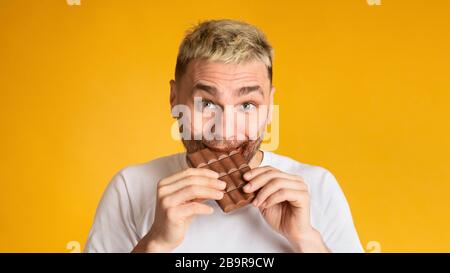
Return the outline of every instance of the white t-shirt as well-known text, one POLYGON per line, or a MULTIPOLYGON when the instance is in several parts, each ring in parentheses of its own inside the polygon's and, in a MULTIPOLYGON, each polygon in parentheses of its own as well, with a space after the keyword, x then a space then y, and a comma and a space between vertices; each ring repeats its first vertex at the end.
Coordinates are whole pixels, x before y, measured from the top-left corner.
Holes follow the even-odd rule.
MULTIPOLYGON (((84 252, 130 252, 141 238, 145 236, 150 229, 154 218, 156 194, 156 186, 159 180, 188 167, 184 152, 156 159, 144 164, 130 166, 122 170, 113 177, 104 193, 96 212, 95 217, 84 252)), ((257 208, 249 205, 228 214, 223 213, 215 201, 209 199, 206 203, 214 208, 214 213, 195 217, 189 227, 182 244, 177 247, 173 252, 292 252, 293 250, 289 242, 267 224, 257 208)), ((290 158, 270 152, 265 152, 260 166, 270 165, 284 172, 299 175, 303 178, 308 187, 310 195, 310 204, 311 223, 314 228, 320 232, 325 243, 332 252, 363 252, 346 199, 334 176, 328 171, 321 167, 300 163, 290 158)))

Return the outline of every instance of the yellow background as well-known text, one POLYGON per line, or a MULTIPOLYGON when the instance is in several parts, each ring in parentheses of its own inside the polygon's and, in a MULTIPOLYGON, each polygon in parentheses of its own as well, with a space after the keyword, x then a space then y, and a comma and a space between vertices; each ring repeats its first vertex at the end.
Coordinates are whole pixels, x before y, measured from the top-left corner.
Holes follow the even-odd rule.
POLYGON ((67 252, 66 243, 77 240, 83 248, 100 197, 111 177, 124 166, 181 151, 183 146, 170 138, 169 81, 173 75, 178 45, 186 29, 201 20, 215 18, 241 19, 259 26, 268 36, 275 49, 274 82, 277 89, 275 102, 280 105, 280 145, 277 151, 303 162, 326 167, 336 175, 348 199, 362 243, 378 242, 383 252, 450 251, 450 123, 450 1, 382 0, 382 6, 369 6, 365 0, 296 1, 147 1, 81 0, 81 6, 68 6, 65 0, 0 0, 0 13, 0 252, 67 252))

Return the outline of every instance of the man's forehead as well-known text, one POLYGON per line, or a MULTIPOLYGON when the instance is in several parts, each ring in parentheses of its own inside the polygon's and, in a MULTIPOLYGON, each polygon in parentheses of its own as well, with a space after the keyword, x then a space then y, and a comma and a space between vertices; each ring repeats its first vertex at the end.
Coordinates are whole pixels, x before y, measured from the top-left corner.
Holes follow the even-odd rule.
POLYGON ((270 83, 266 66, 262 61, 251 61, 249 62, 236 64, 232 63, 225 63, 220 61, 200 60, 193 60, 188 66, 186 72, 187 77, 192 84, 196 84, 200 81, 224 83, 244 83, 265 85, 266 83, 270 83))

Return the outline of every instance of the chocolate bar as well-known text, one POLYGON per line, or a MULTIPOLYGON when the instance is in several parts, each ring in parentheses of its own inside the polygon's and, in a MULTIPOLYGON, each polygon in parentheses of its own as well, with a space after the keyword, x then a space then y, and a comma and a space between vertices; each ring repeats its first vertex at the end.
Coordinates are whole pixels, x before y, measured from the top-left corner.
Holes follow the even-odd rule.
POLYGON ((217 200, 217 202, 222 209, 226 213, 244 206, 252 202, 255 197, 255 193, 245 193, 242 188, 247 183, 242 177, 244 173, 251 169, 242 155, 238 150, 234 150, 228 153, 218 152, 213 151, 207 148, 205 148, 196 152, 188 154, 187 157, 192 166, 196 168, 207 168, 216 172, 219 174, 219 179, 226 182, 225 194, 221 200, 217 200))

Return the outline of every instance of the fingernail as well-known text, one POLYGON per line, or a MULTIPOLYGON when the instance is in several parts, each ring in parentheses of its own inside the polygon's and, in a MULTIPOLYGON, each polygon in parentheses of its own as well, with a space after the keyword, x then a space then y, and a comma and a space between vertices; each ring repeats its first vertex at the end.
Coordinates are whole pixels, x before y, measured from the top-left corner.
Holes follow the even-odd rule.
POLYGON ((243 189, 245 190, 243 191, 247 191, 247 192, 251 190, 251 184, 249 183, 246 185, 245 185, 243 189))
POLYGON ((252 173, 248 172, 244 174, 244 179, 248 180, 249 179, 251 178, 251 174, 252 173))
POLYGON ((227 184, 226 183, 226 182, 219 180, 219 187, 223 189, 225 188, 227 184))
POLYGON ((254 200, 252 203, 255 207, 257 207, 258 201, 259 200, 255 199, 254 200))

